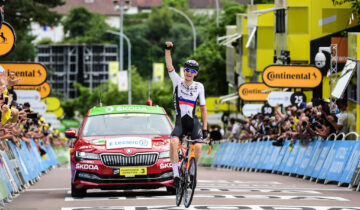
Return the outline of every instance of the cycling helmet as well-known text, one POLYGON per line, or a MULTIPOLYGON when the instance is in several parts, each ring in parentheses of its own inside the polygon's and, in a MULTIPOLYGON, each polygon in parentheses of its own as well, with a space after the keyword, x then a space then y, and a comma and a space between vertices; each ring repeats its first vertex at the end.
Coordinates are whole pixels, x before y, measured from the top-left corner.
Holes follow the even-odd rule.
POLYGON ((197 61, 193 60, 189 60, 185 62, 184 66, 185 68, 189 68, 194 70, 199 71, 199 65, 197 61))

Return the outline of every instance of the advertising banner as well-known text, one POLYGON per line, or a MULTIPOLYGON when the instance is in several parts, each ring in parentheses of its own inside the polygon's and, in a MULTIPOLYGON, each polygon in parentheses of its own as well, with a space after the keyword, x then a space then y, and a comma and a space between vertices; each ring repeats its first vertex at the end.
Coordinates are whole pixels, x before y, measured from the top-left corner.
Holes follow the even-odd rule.
POLYGON ((41 100, 41 102, 45 103, 47 108, 47 111, 54 111, 60 108, 60 100, 58 98, 54 97, 48 97, 46 98, 41 100))
POLYGON ((41 98, 39 93, 37 91, 33 90, 15 90, 17 97, 17 103, 25 104, 23 103, 27 102, 30 103, 30 104, 35 102, 39 103, 41 98))
POLYGON ((327 173, 326 174, 326 179, 331 180, 340 181, 340 178, 342 174, 352 152, 353 152, 354 146, 356 142, 354 141, 347 141, 343 140, 345 141, 336 141, 335 144, 334 148, 336 151, 329 169, 327 173))
POLYGON ((39 63, 29 62, 0 62, 0 65, 6 70, 8 75, 9 75, 10 71, 15 73, 15 79, 21 78, 21 79, 17 85, 24 86, 35 86, 43 84, 45 82, 47 78, 47 72, 46 67, 39 63))
POLYGON ((164 63, 153 63, 153 81, 155 82, 159 81, 162 82, 164 81, 164 69, 165 71, 164 63))
POLYGON ((126 71, 120 71, 118 74, 118 90, 121 91, 127 91, 128 89, 128 72, 126 71))
POLYGON ((118 84, 118 80, 119 66, 119 62, 117 61, 110 61, 109 64, 109 70, 108 68, 109 76, 109 81, 113 84, 118 84))
POLYGON ((319 69, 313 66, 293 65, 270 65, 264 69, 263 74, 263 80, 265 84, 271 87, 297 88, 314 88, 318 86, 322 81, 322 75, 319 69))
POLYGON ((16 41, 16 37, 15 32, 11 25, 6 22, 3 22, 1 27, 0 30, 0 57, 6 56, 8 54, 14 49, 16 41))
POLYGON ((266 101, 270 91, 269 92, 270 87, 263 83, 243 83, 239 88, 238 92, 241 99, 245 101, 266 101))
POLYGON ((49 83, 46 82, 42 84, 37 86, 19 86, 15 85, 14 88, 16 90, 35 90, 39 92, 41 98, 45 98, 49 96, 51 92, 51 87, 49 83))
POLYGON ((249 116, 254 115, 258 113, 261 113, 261 109, 263 105, 264 104, 245 104, 242 109, 242 112, 244 116, 249 117, 249 116))
POLYGON ((269 105, 274 107, 278 104, 282 104, 285 107, 291 105, 291 101, 290 101, 292 93, 294 92, 288 92, 274 91, 270 93, 267 99, 269 105))
POLYGON ((354 171, 356 170, 357 163, 359 162, 360 158, 360 141, 355 141, 354 148, 347 162, 342 174, 340 178, 340 181, 344 183, 350 183, 351 180, 354 175, 354 171))

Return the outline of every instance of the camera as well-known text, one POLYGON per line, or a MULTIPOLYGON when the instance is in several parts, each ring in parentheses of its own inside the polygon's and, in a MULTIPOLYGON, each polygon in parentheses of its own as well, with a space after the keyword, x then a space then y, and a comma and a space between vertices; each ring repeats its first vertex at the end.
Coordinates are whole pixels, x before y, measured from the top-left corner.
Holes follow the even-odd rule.
POLYGON ((315 57, 315 63, 316 67, 321 68, 323 68, 325 66, 326 62, 326 58, 324 54, 325 53, 319 52, 318 52, 315 57))

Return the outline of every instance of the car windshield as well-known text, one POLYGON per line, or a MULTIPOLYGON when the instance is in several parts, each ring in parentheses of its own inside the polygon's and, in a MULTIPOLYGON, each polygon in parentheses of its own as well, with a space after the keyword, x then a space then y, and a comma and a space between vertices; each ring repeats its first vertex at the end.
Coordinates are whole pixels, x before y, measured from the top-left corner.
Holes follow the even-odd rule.
POLYGON ((117 135, 140 134, 165 135, 169 135, 171 132, 171 126, 168 120, 165 115, 155 114, 133 113, 125 113, 123 114, 114 114, 104 115, 90 116, 86 121, 81 136, 85 137, 94 136, 108 136, 117 135))

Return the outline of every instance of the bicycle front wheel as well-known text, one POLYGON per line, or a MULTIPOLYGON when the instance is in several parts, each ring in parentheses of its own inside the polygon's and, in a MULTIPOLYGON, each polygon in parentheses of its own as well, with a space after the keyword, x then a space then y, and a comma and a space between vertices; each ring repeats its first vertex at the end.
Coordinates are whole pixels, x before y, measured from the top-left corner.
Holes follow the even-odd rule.
POLYGON ((196 180, 197 172, 197 168, 195 158, 192 158, 189 163, 189 165, 187 173, 185 174, 184 193, 184 205, 187 209, 189 207, 192 201, 195 190, 196 184, 197 178, 196 180))
POLYGON ((183 195, 184 190, 185 170, 186 165, 185 161, 181 161, 179 169, 179 179, 180 177, 179 187, 176 188, 176 206, 179 206, 181 203, 183 195))

